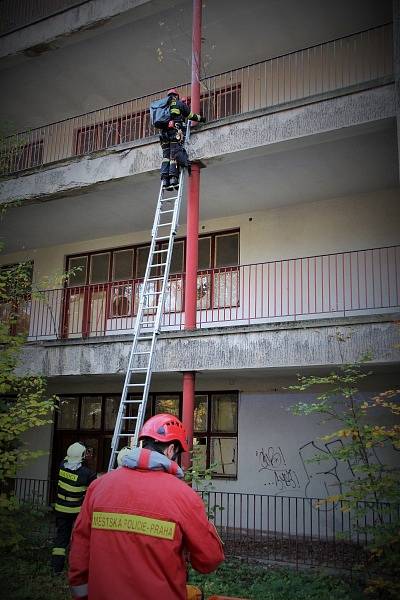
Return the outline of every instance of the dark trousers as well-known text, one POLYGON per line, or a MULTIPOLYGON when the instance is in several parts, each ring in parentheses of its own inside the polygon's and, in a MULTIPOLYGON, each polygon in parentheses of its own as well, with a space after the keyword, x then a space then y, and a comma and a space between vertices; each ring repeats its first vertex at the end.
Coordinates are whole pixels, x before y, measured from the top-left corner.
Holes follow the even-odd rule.
POLYGON ((176 155, 184 141, 183 132, 181 128, 182 134, 180 137, 177 128, 173 128, 163 131, 160 135, 160 141, 163 157, 160 171, 162 179, 169 179, 169 177, 179 177, 179 167, 176 159, 176 155))
POLYGON ((68 548, 74 523, 76 519, 77 515, 62 515, 57 512, 56 519, 56 536, 52 552, 51 565, 54 573, 61 573, 64 567, 67 547, 68 548))

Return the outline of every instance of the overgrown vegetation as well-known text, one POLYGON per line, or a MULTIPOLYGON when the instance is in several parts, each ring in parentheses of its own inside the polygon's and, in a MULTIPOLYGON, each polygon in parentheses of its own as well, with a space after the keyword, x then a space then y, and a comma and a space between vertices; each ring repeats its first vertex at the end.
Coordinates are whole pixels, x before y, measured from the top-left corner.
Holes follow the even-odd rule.
POLYGON ((31 281, 31 263, 26 262, 0 269, 0 306, 2 312, 0 322, 0 501, 0 546, 9 549, 16 548, 23 538, 23 530, 19 525, 20 519, 12 516, 19 510, 14 494, 12 480, 20 468, 28 461, 41 456, 45 452, 29 450, 22 441, 23 434, 35 427, 46 425, 52 421, 51 414, 54 408, 56 399, 47 395, 46 381, 43 377, 27 374, 19 375, 16 371, 19 365, 22 347, 26 339, 26 328, 21 323, 21 307, 25 306, 30 293, 31 281))
MULTIPOLYGON (((340 578, 321 574, 274 568, 267 568, 238 561, 227 560, 216 572, 209 575, 201 575, 191 570, 190 575, 190 582, 202 587, 206 598, 214 594, 221 594, 235 596, 251 600, 359 600, 363 598, 357 583, 351 583, 340 578)), ((13 561, 4 550, 0 551, 0 584, 2 600, 71 600, 65 573, 56 577, 52 575, 49 565, 50 543, 52 528, 51 517, 40 512, 34 512, 21 509, 20 516, 20 523, 27 531, 25 544, 13 553, 13 561)))
MULTIPOLYGON (((325 502, 339 502, 343 511, 351 511, 358 521, 353 523, 354 530, 360 530, 369 537, 370 562, 367 566, 367 584, 364 591, 366 596, 376 599, 393 600, 400 598, 400 466, 385 464, 383 450, 400 451, 400 389, 390 389, 369 398, 360 392, 361 383, 372 374, 365 366, 370 356, 364 356, 358 363, 344 365, 325 376, 299 377, 299 384, 289 388, 301 393, 323 388, 314 401, 301 402, 291 409, 298 415, 320 415, 323 424, 332 424, 332 431, 319 439, 326 443, 339 441, 329 453, 336 461, 346 463, 355 476, 342 484, 336 493, 326 498, 325 502)), ((327 453, 314 455, 313 461, 320 462, 327 459, 327 453)), ((345 343, 349 338, 337 333, 337 341, 340 345, 345 343)))

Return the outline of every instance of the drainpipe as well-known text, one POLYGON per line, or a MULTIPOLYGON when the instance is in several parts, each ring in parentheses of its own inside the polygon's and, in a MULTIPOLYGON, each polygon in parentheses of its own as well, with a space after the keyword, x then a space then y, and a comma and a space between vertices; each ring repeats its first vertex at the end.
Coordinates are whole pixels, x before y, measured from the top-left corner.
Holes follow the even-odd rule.
MULTIPOLYGON (((196 330, 197 291, 198 251, 199 207, 200 173, 200 163, 193 163, 191 177, 189 177, 187 209, 187 230, 185 294, 185 330, 196 330)), ((200 113, 200 72, 201 50, 201 34, 202 0, 193 0, 192 47, 191 109, 195 113, 200 113)), ((187 432, 189 441, 189 451, 193 445, 193 426, 195 391, 195 372, 183 372, 183 422, 187 432)), ((186 470, 191 464, 191 456, 188 452, 182 456, 182 465, 186 470)))

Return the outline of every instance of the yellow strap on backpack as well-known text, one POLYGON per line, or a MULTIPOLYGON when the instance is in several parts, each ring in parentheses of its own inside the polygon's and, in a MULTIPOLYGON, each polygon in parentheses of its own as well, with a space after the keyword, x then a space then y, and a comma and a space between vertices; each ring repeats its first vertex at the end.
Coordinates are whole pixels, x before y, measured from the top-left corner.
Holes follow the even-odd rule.
POLYGON ((204 600, 204 596, 201 590, 201 589, 196 586, 188 584, 186 586, 187 600, 204 600))

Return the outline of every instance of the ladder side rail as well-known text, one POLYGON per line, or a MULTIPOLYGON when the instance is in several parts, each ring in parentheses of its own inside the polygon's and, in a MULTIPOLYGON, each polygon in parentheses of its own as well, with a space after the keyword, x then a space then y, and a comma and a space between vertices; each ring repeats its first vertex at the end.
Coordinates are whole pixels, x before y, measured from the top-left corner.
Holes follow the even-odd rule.
MULTIPOLYGON (((153 226, 148 259, 142 288, 139 299, 139 304, 134 331, 134 338, 132 344, 119 408, 111 445, 111 452, 109 470, 114 467, 120 439, 128 393, 133 371, 132 366, 141 333, 145 333, 141 329, 145 306, 146 290, 149 285, 149 280, 153 263, 157 234, 160 224, 163 193, 163 188, 161 183, 153 226)), ((150 387, 156 342, 160 327, 160 323, 164 305, 166 286, 168 282, 173 249, 174 240, 176 233, 185 178, 185 170, 181 169, 178 192, 176 197, 168 243, 167 254, 162 281, 162 288, 158 300, 151 338, 150 348, 142 398, 138 403, 138 415, 131 420, 136 420, 136 424, 133 439, 133 446, 137 445, 137 439, 143 423, 150 387)), ((190 137, 190 122, 187 125, 185 145, 190 137)), ((130 437, 127 433, 123 437, 130 437)))

